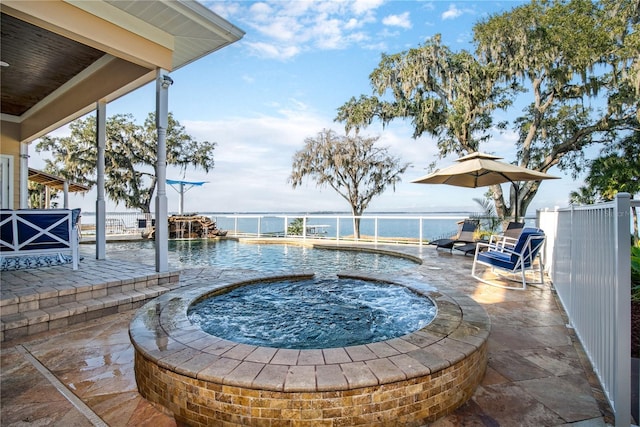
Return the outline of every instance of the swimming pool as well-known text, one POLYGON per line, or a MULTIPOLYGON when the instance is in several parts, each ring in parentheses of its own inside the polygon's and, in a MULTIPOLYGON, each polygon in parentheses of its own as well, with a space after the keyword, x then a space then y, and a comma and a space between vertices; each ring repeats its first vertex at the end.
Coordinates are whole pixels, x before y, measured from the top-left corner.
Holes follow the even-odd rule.
MULTIPOLYGON (((294 271, 312 271, 318 276, 334 275, 340 271, 366 271, 372 273, 389 273, 415 268, 416 262, 410 259, 381 253, 347 250, 325 249, 286 243, 272 244, 246 243, 230 239, 220 240, 169 240, 168 264, 173 268, 181 269, 197 267, 214 267, 238 270, 244 269, 270 273, 278 273, 294 271)), ((140 242, 114 242, 107 245, 107 252, 126 252, 132 256, 154 258, 154 241, 142 241, 140 242)))

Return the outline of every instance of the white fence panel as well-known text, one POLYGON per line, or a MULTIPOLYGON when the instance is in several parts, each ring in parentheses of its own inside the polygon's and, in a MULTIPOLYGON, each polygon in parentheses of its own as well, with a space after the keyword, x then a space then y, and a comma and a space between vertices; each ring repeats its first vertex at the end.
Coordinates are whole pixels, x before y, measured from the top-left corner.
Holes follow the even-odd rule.
POLYGON ((594 205, 538 212, 538 221, 548 238, 545 253, 546 267, 566 313, 582 344, 615 414, 616 426, 629 426, 631 421, 630 380, 631 370, 630 349, 630 223, 630 198, 628 194, 619 194, 613 202, 594 205))

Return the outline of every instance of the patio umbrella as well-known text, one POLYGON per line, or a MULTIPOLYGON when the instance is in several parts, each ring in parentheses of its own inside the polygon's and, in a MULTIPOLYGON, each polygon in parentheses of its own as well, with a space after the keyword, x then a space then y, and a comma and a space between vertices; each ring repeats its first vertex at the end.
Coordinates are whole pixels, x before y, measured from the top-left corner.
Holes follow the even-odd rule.
MULTIPOLYGON (((518 181, 534 181, 548 179, 558 179, 559 177, 552 176, 545 173, 498 161, 502 157, 476 152, 457 159, 458 163, 412 181, 413 183, 432 184, 445 184, 463 187, 474 188, 509 182, 513 184, 518 181)), ((515 218, 518 219, 518 186, 514 185, 516 195, 515 218)))

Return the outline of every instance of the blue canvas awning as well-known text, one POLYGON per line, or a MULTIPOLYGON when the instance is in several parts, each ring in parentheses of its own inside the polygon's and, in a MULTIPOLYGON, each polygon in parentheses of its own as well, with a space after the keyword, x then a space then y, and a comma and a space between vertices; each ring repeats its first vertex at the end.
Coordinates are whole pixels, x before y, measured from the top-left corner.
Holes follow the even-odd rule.
POLYGON ((175 180, 168 179, 165 181, 169 184, 183 185, 200 186, 206 183, 207 183, 207 181, 201 182, 193 182, 189 181, 175 180))
POLYGON ((190 189, 196 186, 200 186, 208 182, 207 181, 199 182, 166 179, 166 183, 172 186, 180 195, 179 206, 179 210, 178 212, 181 216, 184 212, 184 193, 190 189), (177 189, 174 185, 180 186, 177 189))

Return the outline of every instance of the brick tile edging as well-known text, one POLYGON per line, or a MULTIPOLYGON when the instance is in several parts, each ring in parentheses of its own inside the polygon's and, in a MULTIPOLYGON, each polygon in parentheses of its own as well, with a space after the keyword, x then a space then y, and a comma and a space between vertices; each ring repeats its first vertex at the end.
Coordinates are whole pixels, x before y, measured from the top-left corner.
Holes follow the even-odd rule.
POLYGON ((284 277, 249 278, 242 282, 235 281, 221 282, 204 287, 196 285, 166 294, 139 309, 130 326, 130 334, 135 350, 135 373, 139 391, 149 401, 160 404, 173 413, 177 421, 193 426, 218 425, 277 425, 285 419, 298 425, 331 426, 363 424, 380 426, 423 425, 452 412, 470 398, 484 376, 487 364, 487 340, 490 328, 489 317, 481 306, 467 296, 424 290, 424 284, 404 285, 431 298, 438 307, 438 316, 426 327, 409 335, 378 343, 334 349, 314 350, 285 350, 239 344, 206 334, 187 320, 186 311, 193 301, 226 288, 251 283, 297 277, 291 275, 284 277))

